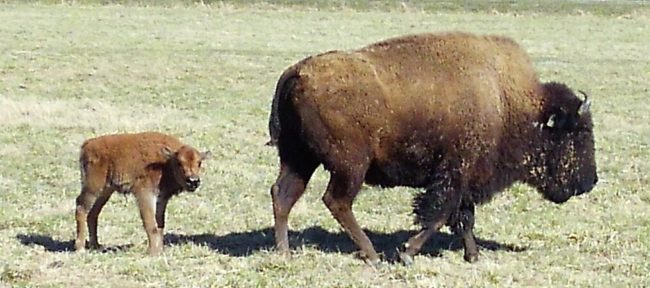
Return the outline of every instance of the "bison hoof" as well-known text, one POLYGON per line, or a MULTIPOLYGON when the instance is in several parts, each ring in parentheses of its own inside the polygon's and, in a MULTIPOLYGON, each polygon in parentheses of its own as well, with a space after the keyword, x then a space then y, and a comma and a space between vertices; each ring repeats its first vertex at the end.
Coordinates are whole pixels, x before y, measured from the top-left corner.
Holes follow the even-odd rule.
POLYGON ((397 254, 399 258, 401 263, 405 266, 412 266, 414 261, 413 262, 413 257, 417 252, 413 249, 409 249, 408 244, 404 244, 399 248, 395 250, 397 250, 397 254))
POLYGON ((474 254, 465 254, 464 256, 464 260, 470 263, 474 263, 474 262, 478 261, 478 254, 476 253, 472 253, 474 254))
POLYGON ((407 267, 412 266, 414 261, 412 256, 405 252, 398 252, 398 255, 402 264, 407 267))
POLYGON ((366 263, 373 269, 376 270, 378 270, 385 266, 385 263, 378 259, 374 260, 366 259, 365 262, 366 263))

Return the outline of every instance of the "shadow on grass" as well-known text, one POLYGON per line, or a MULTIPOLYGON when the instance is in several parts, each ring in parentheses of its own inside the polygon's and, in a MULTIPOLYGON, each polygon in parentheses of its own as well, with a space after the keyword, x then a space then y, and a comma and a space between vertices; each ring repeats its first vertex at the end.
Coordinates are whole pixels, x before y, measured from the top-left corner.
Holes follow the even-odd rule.
MULTIPOLYGON (((44 247, 46 251, 53 252, 74 252, 74 240, 64 241, 60 241, 52 238, 51 236, 39 234, 19 234, 15 236, 22 244, 27 246, 38 245, 44 247)), ((105 246, 100 249, 95 251, 102 253, 110 253, 115 252, 124 251, 128 249, 134 245, 130 244, 124 244, 126 245, 105 246)))
MULTIPOLYGON (((274 246, 273 228, 264 229, 244 232, 234 232, 222 236, 211 234, 185 235, 169 233, 164 237, 165 245, 178 245, 187 244, 204 245, 220 253, 242 258, 260 250, 272 250, 274 246)), ((291 247, 304 246, 312 247, 325 252, 355 253, 358 249, 344 232, 330 232, 318 227, 311 227, 300 231, 292 231, 289 236, 291 247)), ((397 260, 397 249, 416 232, 403 230, 387 233, 370 231, 366 230, 378 253, 383 254, 385 259, 389 261, 397 260)), ((51 236, 39 234, 19 234, 15 237, 24 245, 28 246, 37 245, 44 247, 48 252, 74 252, 74 240, 64 241, 55 240, 51 236)), ((452 234, 444 233, 438 233, 433 235, 419 254, 433 256, 437 256, 444 250, 459 250, 463 249, 462 243, 459 238, 452 234)), ((494 251, 499 250, 513 252, 524 252, 527 248, 509 244, 505 244, 494 241, 477 238, 477 244, 483 249, 494 251)), ((100 253, 109 253, 127 250, 134 245, 128 243, 127 245, 107 246, 99 250, 100 253)))
MULTIPOLYGON (((252 231, 231 233, 221 236, 212 234, 182 235, 170 233, 165 236, 165 245, 176 245, 190 243, 206 246, 220 253, 238 257, 247 256, 256 251, 273 249, 274 245, 273 228, 252 231)), ((330 232, 318 227, 311 227, 300 231, 293 231, 289 233, 291 247, 302 246, 310 246, 325 252, 355 253, 358 249, 344 232, 330 232)), ((403 230, 389 233, 377 232, 364 230, 373 243, 377 252, 384 255, 384 259, 391 261, 397 260, 397 249, 416 232, 403 230)), ((462 242, 456 235, 445 233, 438 233, 433 235, 419 254, 438 256, 442 250, 463 250, 462 242)), ((494 251, 500 250, 512 252, 519 252, 524 251, 528 248, 509 244, 505 244, 490 240, 485 240, 477 238, 475 242, 483 249, 494 251)))

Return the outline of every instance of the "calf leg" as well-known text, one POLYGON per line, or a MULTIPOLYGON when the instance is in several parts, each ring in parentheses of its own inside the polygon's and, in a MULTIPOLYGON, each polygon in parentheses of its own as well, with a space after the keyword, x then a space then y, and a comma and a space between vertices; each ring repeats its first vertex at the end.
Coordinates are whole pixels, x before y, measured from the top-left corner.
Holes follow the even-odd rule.
POLYGON ((112 191, 103 191, 101 195, 97 197, 94 204, 90 210, 87 217, 90 240, 89 243, 89 247, 92 249, 99 249, 100 247, 98 242, 97 227, 98 221, 98 217, 102 209, 107 202, 110 198, 112 194, 112 191))
POLYGON ((138 191, 134 191, 140 212, 141 219, 148 238, 148 246, 147 253, 150 255, 159 255, 162 251, 162 236, 158 227, 155 217, 157 198, 156 193, 150 189, 141 189, 138 191))
POLYGON ((168 202, 170 198, 169 196, 165 196, 159 195, 157 198, 155 213, 156 223, 157 221, 157 227, 162 237, 164 237, 165 217, 166 209, 168 202))
POLYGON ((347 172, 332 171, 330 180, 326 192, 323 197, 323 201, 334 217, 353 241, 359 248, 361 253, 361 257, 373 266, 379 263, 380 259, 368 237, 358 224, 352 210, 352 205, 353 201, 361 187, 365 170, 361 170, 354 172, 347 172))
POLYGON ((319 163, 308 153, 303 149, 297 147, 292 151, 286 151, 285 144, 281 142, 280 150, 281 162, 281 169, 277 179, 270 189, 270 193, 272 197, 274 217, 274 228, 276 245, 276 249, 281 253, 288 254, 289 250, 288 235, 288 216, 292 208, 297 201, 303 194, 307 184, 319 163))
POLYGON ((464 259, 468 262, 474 262, 478 260, 478 249, 473 232, 474 222, 474 204, 463 201, 460 206, 460 208, 451 221, 450 220, 451 227, 455 234, 459 236, 463 239, 464 249, 464 259))
POLYGON ((87 219, 88 213, 97 198, 95 194, 86 187, 82 187, 82 190, 80 194, 76 199, 76 210, 75 214, 76 222, 76 231, 75 250, 80 251, 85 250, 85 244, 87 233, 87 219))

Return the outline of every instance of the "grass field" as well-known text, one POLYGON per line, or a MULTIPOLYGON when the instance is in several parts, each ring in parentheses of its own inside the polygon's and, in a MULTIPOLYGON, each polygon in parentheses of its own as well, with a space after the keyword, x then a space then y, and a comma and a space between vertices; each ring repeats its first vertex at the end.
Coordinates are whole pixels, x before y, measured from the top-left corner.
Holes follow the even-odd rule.
POLYGON ((279 287, 383 287, 490 286, 603 287, 650 286, 650 101, 650 5, 641 3, 620 13, 574 13, 435 11, 424 9, 316 9, 303 6, 257 5, 191 5, 147 7, 136 5, 24 4, 10 1, 0 5, 0 273, 0 286, 226 287, 272 286, 279 287), (311 54, 333 49, 351 49, 392 36, 415 32, 457 30, 508 35, 522 44, 531 55, 543 81, 558 80, 592 95, 600 182, 594 191, 559 206, 547 202, 527 186, 515 186, 477 210, 476 234, 481 246, 481 259, 473 265, 462 261, 462 244, 445 230, 428 244, 411 268, 393 262, 396 248, 416 230, 409 207, 415 190, 403 188, 384 190, 365 186, 354 207, 358 219, 388 263, 376 271, 352 256, 356 249, 320 201, 328 175, 319 168, 306 194, 295 207, 290 218, 293 258, 288 260, 273 253, 273 221, 269 188, 277 176, 278 162, 275 149, 267 147, 267 119, 275 82, 285 67, 311 54), (115 195, 104 209, 99 222, 99 241, 108 247, 104 252, 72 253, 74 233, 74 199, 79 191, 78 150, 84 139, 106 133, 156 130, 172 134, 202 149, 211 149, 215 157, 204 165, 203 185, 197 192, 172 199, 168 211, 165 253, 159 257, 145 257, 146 239, 133 198, 115 195))

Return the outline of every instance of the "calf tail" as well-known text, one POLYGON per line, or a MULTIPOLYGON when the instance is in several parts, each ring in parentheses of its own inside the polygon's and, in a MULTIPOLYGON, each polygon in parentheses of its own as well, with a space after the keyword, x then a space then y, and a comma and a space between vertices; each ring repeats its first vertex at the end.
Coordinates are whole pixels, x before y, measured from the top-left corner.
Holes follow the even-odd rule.
POLYGON ((273 98, 271 111, 269 119, 269 131, 270 139, 265 145, 273 146, 277 145, 280 135, 282 127, 280 119, 280 115, 285 108, 291 92, 295 85, 295 81, 298 76, 297 68, 294 66, 284 71, 284 72, 278 80, 275 92, 274 98, 273 98))
POLYGON ((81 147, 81 150, 79 156, 80 181, 83 187, 86 185, 87 177, 88 161, 87 152, 85 148, 87 143, 85 141, 81 147))

